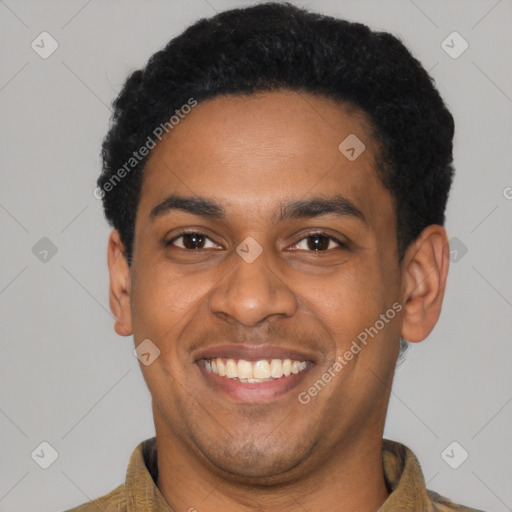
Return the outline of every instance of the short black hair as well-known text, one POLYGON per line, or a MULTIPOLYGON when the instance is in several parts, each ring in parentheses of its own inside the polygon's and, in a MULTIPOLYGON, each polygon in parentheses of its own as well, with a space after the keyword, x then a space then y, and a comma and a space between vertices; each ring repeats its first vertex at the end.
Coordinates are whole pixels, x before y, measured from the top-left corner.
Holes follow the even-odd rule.
POLYGON ((114 110, 110 127, 102 146, 103 169, 97 183, 107 220, 120 234, 129 264, 132 256, 136 214, 141 189, 144 166, 149 156, 133 158, 134 152, 146 145, 158 126, 169 126, 169 118, 184 105, 226 94, 243 94, 287 90, 317 94, 355 106, 364 112, 372 127, 372 135, 380 148, 377 171, 384 186, 390 191, 395 207, 398 259, 401 263, 406 249, 429 224, 444 225, 446 205, 453 176, 452 158, 453 120, 428 73, 397 37, 385 32, 372 31, 366 25, 315 13, 288 3, 269 2, 245 8, 227 10, 209 18, 197 21, 150 58, 145 67, 130 74, 113 104, 114 110))

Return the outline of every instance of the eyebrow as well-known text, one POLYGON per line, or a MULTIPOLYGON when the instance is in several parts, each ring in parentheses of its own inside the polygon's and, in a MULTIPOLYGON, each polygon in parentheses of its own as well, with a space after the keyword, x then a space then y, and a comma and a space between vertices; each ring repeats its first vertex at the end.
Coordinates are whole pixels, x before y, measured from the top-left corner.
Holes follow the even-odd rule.
MULTIPOLYGON (((334 215, 353 218, 368 223, 362 211, 358 208, 348 199, 340 195, 335 195, 328 197, 315 197, 303 200, 290 201, 280 205, 280 213, 273 216, 272 221, 278 223, 290 219, 297 219, 312 218, 324 215, 334 215)), ((195 215, 215 220, 226 221, 227 217, 224 207, 214 200, 203 197, 195 196, 188 197, 172 194, 150 211, 149 218, 154 219, 176 210, 180 210, 195 215)))

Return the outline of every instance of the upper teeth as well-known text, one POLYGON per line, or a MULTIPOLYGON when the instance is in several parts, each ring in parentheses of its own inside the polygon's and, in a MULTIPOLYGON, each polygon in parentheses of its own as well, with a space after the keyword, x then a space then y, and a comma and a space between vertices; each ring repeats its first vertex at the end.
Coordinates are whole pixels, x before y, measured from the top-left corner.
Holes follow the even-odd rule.
POLYGON ((243 382, 262 382, 298 373, 307 367, 307 362, 287 359, 282 360, 278 359, 267 360, 249 361, 241 359, 237 360, 229 358, 214 358, 205 360, 205 366, 207 370, 227 378, 237 379, 243 382))

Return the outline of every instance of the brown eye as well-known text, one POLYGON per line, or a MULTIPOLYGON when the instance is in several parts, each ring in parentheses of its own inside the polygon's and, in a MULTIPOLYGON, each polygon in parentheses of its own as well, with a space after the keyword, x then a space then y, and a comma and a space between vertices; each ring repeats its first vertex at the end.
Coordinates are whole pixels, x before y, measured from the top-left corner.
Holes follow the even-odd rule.
POLYGON ((302 239, 297 243, 292 246, 293 249, 303 250, 307 251, 324 252, 334 248, 331 243, 332 242, 342 248, 346 248, 348 246, 346 244, 336 238, 331 236, 324 233, 315 233, 307 236, 302 239))
POLYGON ((308 248, 311 250, 327 250, 329 247, 331 239, 322 235, 313 235, 308 237, 307 236, 308 244, 308 248))
POLYGON ((165 244, 168 246, 175 246, 187 250, 195 250, 209 248, 204 246, 209 242, 213 245, 209 246, 214 248, 218 246, 211 241, 208 237, 201 233, 197 232, 187 232, 189 233, 184 233, 174 238, 165 244), (181 242, 177 241, 181 240, 181 242))

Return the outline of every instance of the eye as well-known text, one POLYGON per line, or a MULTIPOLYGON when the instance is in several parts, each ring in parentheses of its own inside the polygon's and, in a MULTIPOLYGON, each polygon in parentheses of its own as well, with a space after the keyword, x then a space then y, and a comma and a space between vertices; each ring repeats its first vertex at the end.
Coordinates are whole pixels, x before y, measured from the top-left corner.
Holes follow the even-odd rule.
POLYGON ((207 236, 200 232, 184 232, 165 243, 166 246, 175 246, 187 250, 193 250, 211 248, 215 248, 220 247, 212 241, 207 236), (208 247, 207 245, 208 241, 212 244, 208 247), (178 243, 179 239, 181 241, 178 243))
MULTIPOLYGON (((320 232, 318 233, 312 233, 303 238, 289 248, 291 250, 298 250, 320 252, 325 252, 336 248, 336 246, 347 249, 348 245, 337 238, 325 233, 320 232)), ((213 248, 222 248, 204 234, 198 231, 191 231, 189 232, 183 232, 165 243, 165 246, 174 246, 185 250, 192 251, 213 248)))
POLYGON ((336 238, 325 233, 312 233, 303 238, 297 243, 290 247, 294 250, 302 250, 320 252, 324 252, 331 249, 336 248, 332 246, 332 242, 336 244, 342 248, 347 248, 347 244, 336 238))

